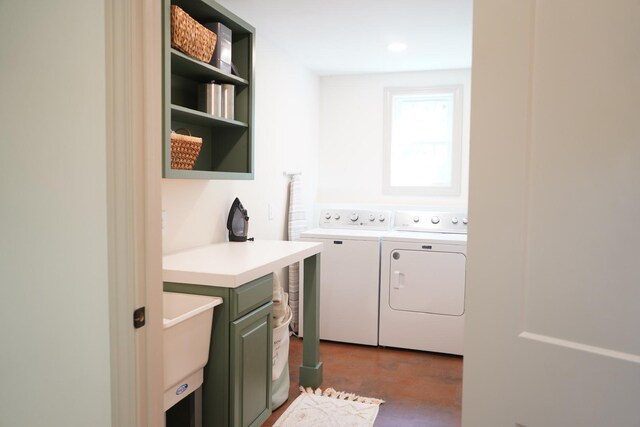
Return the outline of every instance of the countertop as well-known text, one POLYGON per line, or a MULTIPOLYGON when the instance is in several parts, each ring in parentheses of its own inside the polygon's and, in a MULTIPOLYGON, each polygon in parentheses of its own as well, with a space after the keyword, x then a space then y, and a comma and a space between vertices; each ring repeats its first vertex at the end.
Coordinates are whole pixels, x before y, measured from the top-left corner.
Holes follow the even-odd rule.
POLYGON ((208 245, 171 254, 163 257, 163 282, 183 283, 221 287, 234 288, 279 269, 303 260, 322 251, 322 243, 295 241, 283 241, 258 240, 243 242, 227 242, 208 245))

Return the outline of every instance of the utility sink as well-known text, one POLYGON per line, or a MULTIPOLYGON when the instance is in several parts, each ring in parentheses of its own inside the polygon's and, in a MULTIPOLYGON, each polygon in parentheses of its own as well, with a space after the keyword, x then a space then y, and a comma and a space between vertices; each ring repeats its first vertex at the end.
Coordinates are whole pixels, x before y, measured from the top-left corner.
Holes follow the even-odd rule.
POLYGON ((203 381, 203 369, 208 361, 213 315, 215 306, 222 304, 222 298, 208 296, 163 292, 163 320, 164 384, 164 410, 167 410, 202 385, 203 381))

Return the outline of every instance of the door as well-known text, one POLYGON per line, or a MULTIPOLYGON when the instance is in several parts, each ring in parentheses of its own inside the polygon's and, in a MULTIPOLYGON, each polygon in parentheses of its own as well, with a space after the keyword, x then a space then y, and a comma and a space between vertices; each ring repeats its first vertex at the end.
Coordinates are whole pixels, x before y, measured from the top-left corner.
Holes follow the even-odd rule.
POLYGON ((236 427, 259 426, 271 415, 271 390, 272 356, 272 304, 268 303, 231 323, 231 329, 230 358, 231 362, 230 373, 231 415, 230 425, 236 427))
POLYGON ((465 272, 465 255, 461 253, 449 252, 406 250, 399 249, 392 252, 390 258, 389 299, 389 306, 394 310, 445 315, 461 316, 464 312, 465 272))
POLYGON ((471 149, 466 329, 463 392, 463 426, 589 427, 612 426, 640 426, 640 304, 639 267, 640 255, 640 102, 640 2, 633 0, 597 1, 567 0, 476 0, 474 6, 471 149))

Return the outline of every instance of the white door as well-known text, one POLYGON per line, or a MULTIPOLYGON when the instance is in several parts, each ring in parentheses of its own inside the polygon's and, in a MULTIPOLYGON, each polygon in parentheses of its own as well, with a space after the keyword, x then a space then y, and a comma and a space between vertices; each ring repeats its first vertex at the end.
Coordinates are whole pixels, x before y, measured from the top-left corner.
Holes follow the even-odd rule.
POLYGON ((464 312, 465 280, 465 268, 466 258, 464 254, 455 252, 426 251, 399 249, 391 252, 389 261, 390 265, 389 274, 389 306, 394 310, 456 316, 461 316, 464 312))
POLYGON ((463 394, 463 426, 520 426, 563 427, 640 426, 640 2, 636 0, 475 0, 474 22, 467 302, 463 394))

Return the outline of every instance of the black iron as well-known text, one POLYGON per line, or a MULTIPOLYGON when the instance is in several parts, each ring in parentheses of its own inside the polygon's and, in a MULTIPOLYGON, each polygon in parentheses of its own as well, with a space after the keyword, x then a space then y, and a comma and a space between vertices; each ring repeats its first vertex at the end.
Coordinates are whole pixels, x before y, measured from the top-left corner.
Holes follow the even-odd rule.
POLYGON ((227 222, 227 228, 229 231, 229 241, 238 242, 243 242, 247 241, 248 225, 249 216, 238 198, 235 199, 231 206, 227 222))

